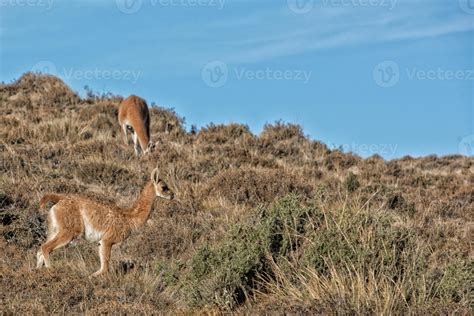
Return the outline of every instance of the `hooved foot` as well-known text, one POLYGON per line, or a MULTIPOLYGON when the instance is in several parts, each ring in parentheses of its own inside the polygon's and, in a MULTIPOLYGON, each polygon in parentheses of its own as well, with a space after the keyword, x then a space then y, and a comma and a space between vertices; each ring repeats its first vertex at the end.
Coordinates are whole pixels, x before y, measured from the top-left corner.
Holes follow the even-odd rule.
POLYGON ((89 278, 93 278, 103 276, 108 273, 107 272, 106 270, 100 270, 98 271, 97 271, 89 276, 89 278))

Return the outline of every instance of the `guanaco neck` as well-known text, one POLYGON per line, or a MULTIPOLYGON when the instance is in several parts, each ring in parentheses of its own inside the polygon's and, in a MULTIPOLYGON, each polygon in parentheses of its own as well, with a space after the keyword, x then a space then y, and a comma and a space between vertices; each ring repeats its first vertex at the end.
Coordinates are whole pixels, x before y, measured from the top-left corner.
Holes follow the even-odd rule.
POLYGON ((150 215, 152 206, 156 196, 154 186, 152 181, 149 181, 144 188, 141 193, 133 208, 130 210, 129 215, 131 219, 131 228, 136 229, 143 225, 148 219, 150 215))

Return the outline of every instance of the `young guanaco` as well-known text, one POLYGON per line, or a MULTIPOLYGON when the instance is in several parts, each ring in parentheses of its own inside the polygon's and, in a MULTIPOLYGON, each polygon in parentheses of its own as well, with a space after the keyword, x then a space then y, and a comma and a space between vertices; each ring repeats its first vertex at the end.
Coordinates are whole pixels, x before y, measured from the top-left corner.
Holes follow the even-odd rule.
POLYGON ((50 267, 49 253, 70 243, 73 239, 82 236, 90 242, 99 242, 100 269, 92 275, 96 276, 108 272, 110 255, 112 246, 125 240, 133 230, 139 229, 149 218, 153 203, 156 197, 172 200, 175 196, 160 176, 158 169, 154 169, 151 175, 151 180, 146 184, 134 206, 128 209, 124 209, 112 204, 103 203, 75 194, 45 194, 39 203, 41 208, 45 207, 48 202, 56 203, 49 211, 48 218, 48 239, 40 248, 37 254, 37 267, 40 268, 44 265, 50 267))

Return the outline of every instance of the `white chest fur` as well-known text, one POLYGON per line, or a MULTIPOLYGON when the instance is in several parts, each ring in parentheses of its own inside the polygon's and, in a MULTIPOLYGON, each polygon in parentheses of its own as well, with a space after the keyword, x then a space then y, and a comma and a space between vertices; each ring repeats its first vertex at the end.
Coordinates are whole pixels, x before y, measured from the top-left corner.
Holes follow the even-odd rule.
POLYGON ((89 219, 83 210, 81 210, 81 214, 83 219, 84 227, 84 236, 87 241, 91 242, 95 242, 99 241, 102 237, 103 233, 94 228, 89 219))

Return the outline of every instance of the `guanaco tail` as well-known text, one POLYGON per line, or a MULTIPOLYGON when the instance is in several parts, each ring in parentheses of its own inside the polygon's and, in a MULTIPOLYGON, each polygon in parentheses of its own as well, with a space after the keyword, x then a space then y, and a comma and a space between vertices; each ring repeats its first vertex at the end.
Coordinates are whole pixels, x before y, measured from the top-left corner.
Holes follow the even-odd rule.
POLYGON ((49 256, 51 252, 66 245, 76 238, 81 236, 90 242, 99 242, 100 269, 92 275, 96 276, 108 272, 110 255, 112 246, 125 240, 133 230, 140 228, 149 219, 154 200, 158 197, 170 200, 174 199, 174 194, 160 176, 158 169, 154 169, 151 175, 151 180, 146 184, 134 206, 128 209, 124 209, 112 204, 103 203, 75 194, 45 194, 39 203, 42 208, 49 202, 55 203, 48 212, 48 237, 37 253, 37 269, 44 265, 50 268, 50 261, 49 256))
POLYGON ((139 97, 134 95, 132 95, 121 102, 118 113, 118 119, 123 132, 123 138, 126 145, 128 145, 128 133, 131 132, 134 145, 135 152, 137 156, 141 155, 142 153, 146 154, 154 149, 154 145, 150 140, 150 114, 146 101, 139 97))

